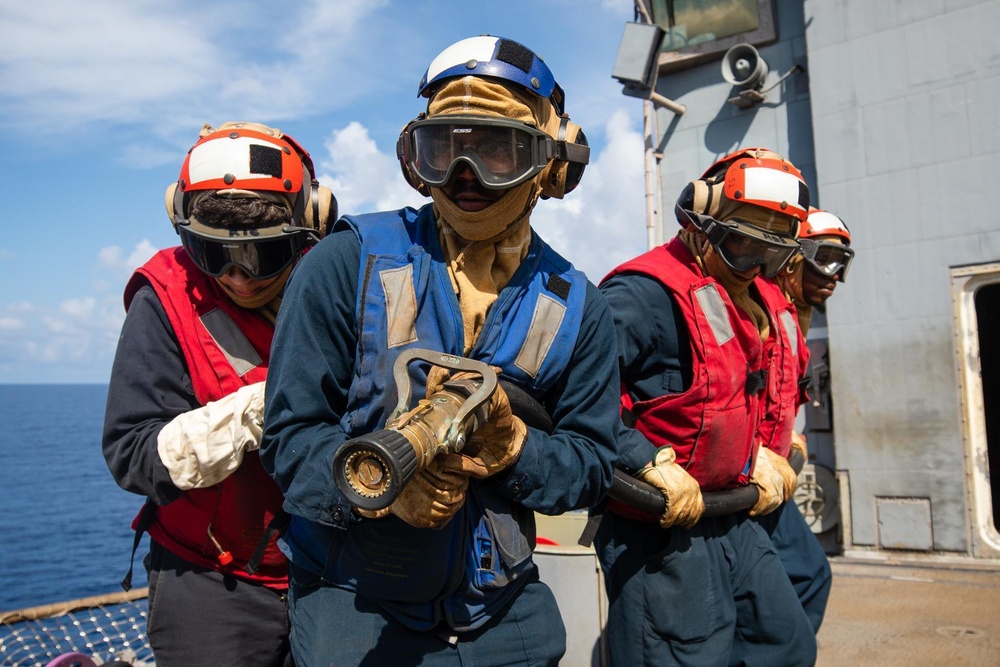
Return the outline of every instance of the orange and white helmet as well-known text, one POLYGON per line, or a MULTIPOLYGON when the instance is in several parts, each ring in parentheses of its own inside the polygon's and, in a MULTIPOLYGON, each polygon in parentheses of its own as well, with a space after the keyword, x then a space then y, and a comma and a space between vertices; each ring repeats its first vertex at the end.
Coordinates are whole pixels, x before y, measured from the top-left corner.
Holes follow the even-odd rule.
POLYGON ((810 206, 808 212, 808 216, 801 226, 799 235, 800 239, 821 236, 831 236, 838 237, 843 240, 844 245, 850 246, 851 238, 849 230, 841 218, 829 212, 810 206))
POLYGON ((326 232, 329 220, 336 217, 336 199, 328 188, 319 185, 313 176, 313 162, 308 153, 293 139, 279 130, 259 123, 227 122, 216 129, 206 124, 185 158, 177 181, 169 185, 165 194, 165 206, 172 223, 191 259, 208 275, 219 276, 235 263, 252 277, 262 279, 277 275, 299 256, 306 247, 318 241, 326 232), (289 220, 258 224, 248 220, 228 227, 198 219, 194 213, 198 200, 209 193, 241 199, 255 198, 276 202, 287 208, 289 220))
POLYGON ((722 210, 727 199, 734 204, 752 205, 794 218, 800 222, 805 220, 809 206, 810 196, 809 189, 800 171, 789 161, 767 148, 752 147, 738 150, 716 161, 702 176, 702 180, 722 184, 722 196, 716 204, 722 210))
POLYGON ((837 215, 810 206, 807 219, 801 226, 799 242, 802 256, 808 267, 827 277, 835 277, 843 283, 855 253, 849 246, 851 242, 850 233, 845 223, 837 215))
POLYGON ((799 249, 796 238, 809 206, 809 189, 798 169, 778 154, 763 148, 745 148, 726 156, 712 165, 699 180, 693 181, 682 191, 674 210, 682 227, 694 226, 704 232, 722 259, 735 271, 742 272, 756 265, 762 265, 764 276, 774 276, 799 249))
MULTIPOLYGON (((258 123, 228 122, 216 129, 207 126, 202 130, 199 140, 189 151, 180 170, 178 181, 168 189, 166 202, 169 215, 176 225, 188 223, 194 197, 203 192, 214 191, 275 199, 284 203, 291 211, 293 225, 317 228, 311 217, 314 207, 310 205, 313 168, 312 158, 295 140, 276 129, 258 123)), ((230 236, 227 229, 217 235, 230 236)), ((260 236, 259 230, 252 235, 260 236)))

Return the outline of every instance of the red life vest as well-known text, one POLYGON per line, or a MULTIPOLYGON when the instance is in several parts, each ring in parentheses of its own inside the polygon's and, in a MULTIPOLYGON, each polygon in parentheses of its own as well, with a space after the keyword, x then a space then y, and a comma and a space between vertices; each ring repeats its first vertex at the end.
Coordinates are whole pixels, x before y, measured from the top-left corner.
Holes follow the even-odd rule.
POLYGON ((761 444, 785 458, 790 452, 795 416, 804 396, 799 384, 808 360, 809 352, 799 328, 795 309, 772 280, 758 278, 754 282, 770 320, 770 335, 764 346, 768 367, 768 383, 761 424, 759 430, 761 444))
MULTIPOLYGON (((670 291, 684 316, 688 328, 692 355, 692 384, 686 391, 634 403, 624 390, 621 403, 635 415, 637 428, 655 446, 671 445, 676 453, 676 459, 699 483, 703 491, 725 490, 747 484, 757 448, 757 430, 761 416, 763 348, 757 328, 747 315, 733 304, 727 293, 715 279, 702 274, 690 252, 680 240, 676 238, 668 244, 654 249, 618 267, 610 274, 639 273, 655 279, 670 291)), ((624 515, 640 518, 651 518, 612 500, 611 508, 624 515)), ((668 307, 662 303, 650 307, 668 307)))
MULTIPOLYGON (((125 290, 126 310, 138 289, 147 281, 154 289, 166 313, 184 356, 197 400, 203 405, 234 392, 241 387, 265 380, 274 328, 272 324, 252 311, 239 308, 225 295, 215 281, 197 268, 181 247, 161 250, 132 276, 125 290)), ((275 588, 287 588, 287 563, 273 540, 268 544, 255 575, 249 575, 245 569, 270 521, 282 509, 283 497, 278 486, 264 470, 256 452, 247 452, 239 468, 223 481, 211 487, 191 490, 169 504, 157 507, 148 531, 152 539, 173 553, 196 565, 275 588), (217 560, 220 552, 208 535, 209 525, 217 542, 234 557, 231 563, 224 565, 217 560)), ((137 515, 133 528, 139 524, 137 515)))

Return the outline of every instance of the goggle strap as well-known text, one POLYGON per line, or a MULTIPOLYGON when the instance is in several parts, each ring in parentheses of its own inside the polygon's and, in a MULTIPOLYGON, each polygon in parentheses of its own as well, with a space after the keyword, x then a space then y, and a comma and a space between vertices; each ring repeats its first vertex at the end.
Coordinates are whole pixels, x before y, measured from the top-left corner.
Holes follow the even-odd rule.
POLYGON ((563 114, 560 119, 560 124, 556 139, 556 148, 554 158, 559 160, 587 165, 589 163, 590 149, 588 145, 568 142, 566 139, 567 129, 569 123, 569 119, 567 115, 563 114))
POLYGON ((710 242, 714 245, 722 240, 729 230, 723 225, 716 220, 710 217, 696 214, 694 217, 698 224, 698 226, 708 237, 710 242), (721 230, 721 236, 719 233, 721 230))
POLYGON ((556 141, 554 159, 582 164, 589 164, 590 148, 588 145, 556 141))

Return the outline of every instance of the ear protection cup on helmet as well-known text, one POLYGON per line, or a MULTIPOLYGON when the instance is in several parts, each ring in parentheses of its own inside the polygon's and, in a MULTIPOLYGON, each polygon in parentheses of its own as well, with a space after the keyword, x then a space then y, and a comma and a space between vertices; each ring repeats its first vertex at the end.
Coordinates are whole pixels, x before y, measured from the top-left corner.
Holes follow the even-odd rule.
POLYGON ((177 182, 173 182, 167 186, 165 194, 165 206, 168 217, 175 228, 178 223, 178 218, 183 219, 183 216, 178 216, 176 212, 176 206, 177 182))
MULTIPOLYGON (((308 190, 304 182, 300 196, 294 205, 297 210, 301 205, 301 212, 297 215, 300 225, 309 228, 315 232, 319 238, 324 237, 338 217, 338 206, 336 198, 330 189, 319 184, 315 177, 315 171, 311 156, 298 142, 288 135, 280 135, 283 140, 290 144, 302 161, 304 171, 309 183, 308 190)), ((297 211, 292 211, 295 216, 297 211)))
POLYGON ((581 127, 570 121, 566 114, 562 114, 556 139, 559 153, 540 174, 539 181, 541 189, 541 196, 561 199, 579 185, 586 166, 589 162, 589 145, 581 127))
POLYGON ((401 131, 397 139, 396 151, 398 160, 405 182, 423 196, 427 197, 431 196, 429 188, 413 174, 406 164, 404 155, 405 151, 404 143, 406 134, 409 127, 413 123, 426 118, 426 113, 421 113, 414 119, 407 123, 401 131))
POLYGON ((165 203, 168 216, 176 231, 177 225, 182 224, 186 224, 190 213, 190 202, 193 192, 186 192, 179 187, 180 181, 168 184, 165 194, 165 203))
POLYGON ((301 221, 302 225, 310 228, 315 231, 320 238, 325 237, 338 217, 338 204, 335 196, 329 188, 319 185, 317 181, 313 180, 310 187, 309 200, 305 205, 301 221))
MULTIPOLYGON (((693 212, 700 215, 707 215, 714 218, 718 213, 724 184, 721 177, 710 177, 689 182, 682 191, 677 201, 677 207, 684 210, 693 212)), ((689 221, 688 216, 679 216, 677 216, 682 226, 686 227, 689 221)))

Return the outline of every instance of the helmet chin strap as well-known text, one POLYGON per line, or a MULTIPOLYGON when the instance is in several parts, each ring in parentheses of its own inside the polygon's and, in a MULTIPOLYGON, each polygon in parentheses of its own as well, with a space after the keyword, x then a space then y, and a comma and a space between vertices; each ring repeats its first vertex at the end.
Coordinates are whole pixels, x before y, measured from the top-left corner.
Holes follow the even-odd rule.
POLYGON ((795 255, 790 259, 788 263, 775 278, 782 290, 793 304, 798 308, 808 307, 804 299, 802 280, 802 275, 804 268, 804 262, 801 255, 795 255))

